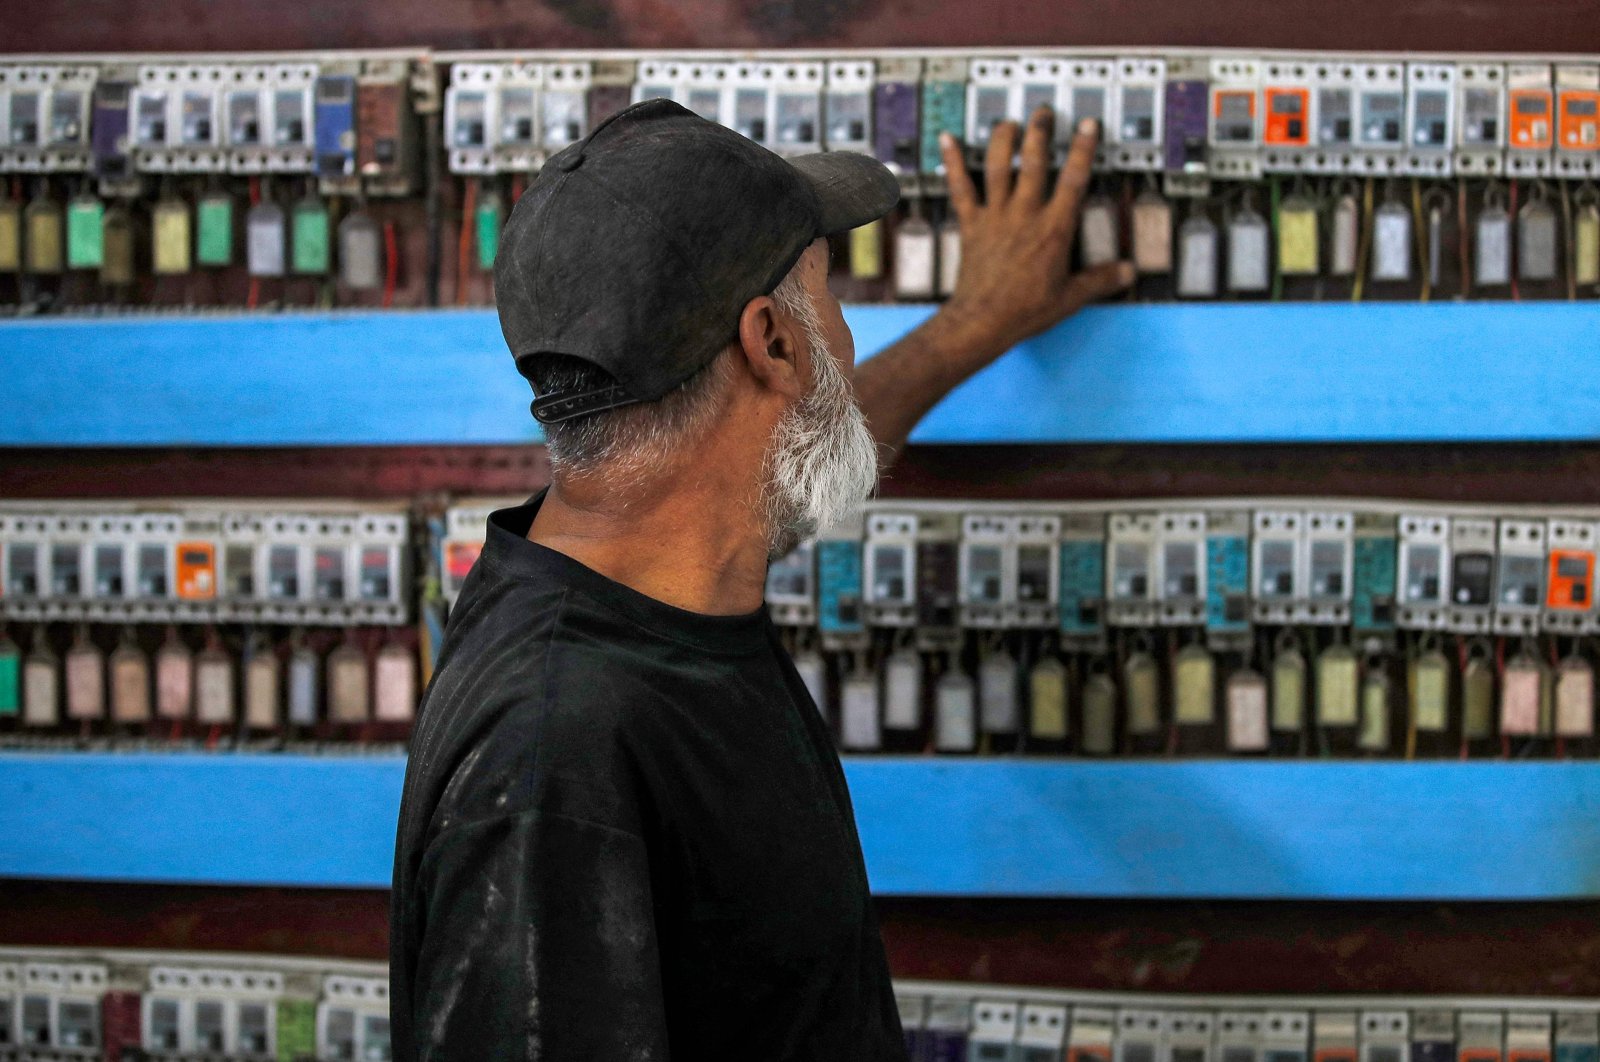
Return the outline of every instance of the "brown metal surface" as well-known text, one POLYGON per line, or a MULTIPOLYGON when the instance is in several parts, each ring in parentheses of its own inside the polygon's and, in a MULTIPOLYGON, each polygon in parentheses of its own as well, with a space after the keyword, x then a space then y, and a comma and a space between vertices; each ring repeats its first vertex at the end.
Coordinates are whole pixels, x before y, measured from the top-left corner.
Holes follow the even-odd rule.
MULTIPOLYGON (((880 900, 878 906, 892 969, 898 977, 1104 990, 1234 993, 1410 993, 1593 996, 1600 994, 1600 903, 1495 904, 1197 903, 1060 900, 880 900)), ((106 947, 267 953, 381 960, 387 956, 387 892, 380 890, 294 890, 15 881, 0 883, 0 943, 9 945, 106 947)))
MULTIPOLYGON (((912 446, 885 476, 881 492, 887 497, 1055 499, 1300 495, 1410 498, 1439 501, 1591 504, 1600 499, 1600 443, 1573 444, 994 446, 912 446)), ((403 447, 38 449, 0 449, 0 498, 210 496, 410 497, 439 494, 529 494, 549 482, 548 458, 542 446, 407 446, 403 447)))
POLYGON ((1383 50, 1600 51, 1600 22, 1593 0, 1423 0, 1419 2, 1284 0, 1269 6, 1247 0, 1186 3, 1169 0, 1082 0, 1070 3, 1019 3, 1002 0, 535 0, 332 0, 322 3, 264 4, 248 0, 141 0, 134 11, 118 0, 37 1, 11 13, 5 51, 245 50, 429 45, 439 48, 686 48, 964 46, 1166 45, 1383 50))

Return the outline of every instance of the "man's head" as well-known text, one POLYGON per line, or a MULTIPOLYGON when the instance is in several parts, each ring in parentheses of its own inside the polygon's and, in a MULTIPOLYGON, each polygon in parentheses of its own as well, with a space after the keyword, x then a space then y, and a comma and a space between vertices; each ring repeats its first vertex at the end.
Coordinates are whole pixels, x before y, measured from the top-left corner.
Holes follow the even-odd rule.
POLYGON ((761 514, 773 550, 780 553, 866 496, 876 477, 876 454, 848 382, 854 347, 836 301, 827 289, 827 235, 871 222, 893 207, 898 185, 885 168, 867 156, 839 153, 786 160, 677 106, 659 99, 629 108, 548 162, 509 220, 496 263, 496 291, 505 338, 538 396, 533 412, 543 422, 558 480, 602 482, 615 504, 681 470, 684 457, 724 464, 758 461, 759 495, 745 500, 761 514))
MULTIPOLYGON (((759 492, 748 501, 763 519, 771 557, 782 556, 803 538, 831 524, 870 493, 877 480, 877 449, 855 400, 848 373, 854 359, 853 339, 827 283, 828 255, 826 240, 815 240, 770 295, 751 300, 738 318, 738 337, 687 380, 657 401, 633 404, 545 426, 546 439, 557 479, 597 479, 620 501, 673 471, 690 454, 705 460, 754 457, 759 463, 759 492)), ((529 359, 525 369, 539 394, 605 387, 609 382, 603 371, 575 358, 546 354, 529 359)))

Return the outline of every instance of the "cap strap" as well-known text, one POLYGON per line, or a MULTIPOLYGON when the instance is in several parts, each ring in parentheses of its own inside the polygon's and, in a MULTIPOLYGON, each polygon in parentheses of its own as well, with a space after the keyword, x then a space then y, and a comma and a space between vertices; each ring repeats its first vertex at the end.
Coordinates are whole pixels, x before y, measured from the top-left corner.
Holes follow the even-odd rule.
POLYGON ((532 415, 542 424, 553 424, 620 407, 638 403, 642 400, 630 395, 619 386, 609 385, 605 387, 582 391, 558 392, 536 398, 531 405, 532 415))

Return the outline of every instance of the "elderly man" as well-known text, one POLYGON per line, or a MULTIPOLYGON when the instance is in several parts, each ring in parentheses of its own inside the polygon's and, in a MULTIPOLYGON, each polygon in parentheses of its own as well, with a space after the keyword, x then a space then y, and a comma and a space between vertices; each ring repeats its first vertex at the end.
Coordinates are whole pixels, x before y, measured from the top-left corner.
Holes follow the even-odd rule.
POLYGON ((630 107, 548 162, 510 218, 495 267, 499 316, 520 372, 532 382, 552 461, 553 485, 526 505, 492 515, 485 547, 459 598, 414 738, 398 832, 391 926, 394 1057, 411 1060, 899 1060, 906 1053, 844 778, 827 731, 762 608, 767 564, 865 498, 917 420, 951 388, 1015 343, 1132 280, 1125 262, 1074 275, 1069 250, 1096 140, 1093 127, 1079 130, 1059 179, 1049 180, 1052 115, 1032 116, 1014 169, 1020 129, 1009 123, 994 130, 981 200, 950 136, 942 144, 964 251, 958 287, 941 311, 901 342, 855 370, 852 338, 827 284, 829 236, 879 219, 899 198, 894 176, 869 157, 841 152, 787 160, 660 99, 630 107))

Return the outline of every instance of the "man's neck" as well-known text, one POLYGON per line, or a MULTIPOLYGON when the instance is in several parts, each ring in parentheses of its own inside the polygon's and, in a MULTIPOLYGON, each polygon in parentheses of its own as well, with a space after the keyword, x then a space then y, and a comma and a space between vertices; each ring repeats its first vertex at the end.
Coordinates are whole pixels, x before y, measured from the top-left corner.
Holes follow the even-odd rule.
POLYGON ((657 477, 672 486, 663 489, 635 488, 622 501, 600 483, 576 481, 553 483, 527 535, 529 540, 564 554, 612 580, 652 598, 692 612, 711 615, 737 615, 755 611, 762 605, 767 567, 766 535, 736 490, 682 468, 657 477))

